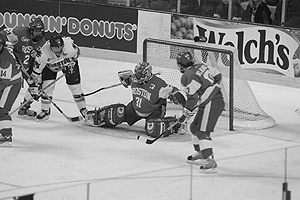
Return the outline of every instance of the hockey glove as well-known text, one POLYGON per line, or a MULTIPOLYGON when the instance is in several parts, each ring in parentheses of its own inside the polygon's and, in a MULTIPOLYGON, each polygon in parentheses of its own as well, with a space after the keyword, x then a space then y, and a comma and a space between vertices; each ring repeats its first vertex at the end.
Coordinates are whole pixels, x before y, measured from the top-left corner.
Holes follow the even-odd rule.
POLYGON ((32 96, 34 100, 38 101, 41 95, 39 95, 39 85, 35 83, 31 84, 30 83, 28 90, 31 95, 32 96))
POLYGON ((62 70, 65 75, 68 76, 74 73, 75 72, 74 68, 75 64, 75 62, 71 62, 67 64, 63 67, 63 69, 62 70))
POLYGON ((32 79, 35 84, 37 85, 41 84, 42 80, 42 74, 40 73, 38 73, 33 70, 30 76, 31 76, 32 79))
POLYGON ((119 71, 118 73, 119 79, 122 85, 126 88, 128 88, 128 86, 130 86, 132 81, 133 73, 131 70, 126 70, 122 71, 119 71))
POLYGON ((198 111, 198 107, 196 108, 192 111, 188 110, 189 109, 184 108, 182 116, 179 118, 179 123, 181 124, 187 121, 192 117, 193 117, 196 112, 198 111))
POLYGON ((179 90, 177 89, 179 88, 174 87, 174 88, 172 92, 169 96, 168 98, 175 104, 177 105, 181 105, 184 106, 186 102, 186 97, 184 93, 185 92, 183 92, 179 90))

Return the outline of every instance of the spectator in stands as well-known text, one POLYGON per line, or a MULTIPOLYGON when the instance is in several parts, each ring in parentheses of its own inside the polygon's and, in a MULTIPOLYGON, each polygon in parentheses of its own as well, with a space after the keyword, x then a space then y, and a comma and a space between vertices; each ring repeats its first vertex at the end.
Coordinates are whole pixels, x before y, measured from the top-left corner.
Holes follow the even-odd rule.
MULTIPOLYGON (((216 9, 216 13, 215 11, 214 16, 215 17, 219 19, 228 19, 229 4, 229 0, 222 0, 218 5, 216 9)), ((230 20, 239 20, 243 19, 241 17, 243 9, 241 6, 239 1, 237 0, 233 0, 232 5, 232 16, 230 20)))
POLYGON ((169 6, 170 1, 168 0, 147 0, 149 1, 150 9, 162 11, 166 11, 169 6))
POLYGON ((279 2, 279 0, 264 0, 265 3, 270 6, 277 6, 277 5, 279 2))
MULTIPOLYGON (((300 28, 300 0, 286 0, 286 6, 285 21, 284 25, 285 27, 289 27, 300 28)), ((275 15, 273 24, 276 25, 280 26, 281 24, 282 5, 282 0, 280 0, 277 6, 275 11, 275 15)))
POLYGON ((269 8, 266 3, 261 0, 249 0, 249 2, 246 9, 243 13, 242 16, 242 20, 244 21, 256 23, 271 24, 272 24, 272 20, 270 16, 271 16, 271 12, 269 8))
POLYGON ((162 11, 167 11, 169 9, 170 5, 169 4, 174 0, 133 0, 133 2, 132 4, 134 7, 143 8, 162 11))
POLYGON ((201 16, 208 17, 214 17, 214 15, 216 12, 217 5, 219 5, 220 4, 222 0, 201 0, 200 2, 201 16))
POLYGON ((131 0, 131 5, 132 7, 143 8, 150 9, 150 5, 148 0, 133 0, 132 2, 131 0))
POLYGON ((201 10, 199 5, 198 0, 182 0, 181 8, 180 13, 192 15, 199 15, 201 14, 201 10))

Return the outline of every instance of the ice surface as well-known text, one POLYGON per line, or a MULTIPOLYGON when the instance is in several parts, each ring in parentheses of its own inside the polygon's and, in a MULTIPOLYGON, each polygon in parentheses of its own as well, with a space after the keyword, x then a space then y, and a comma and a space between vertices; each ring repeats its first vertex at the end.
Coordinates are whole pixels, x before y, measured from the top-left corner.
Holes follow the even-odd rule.
MULTIPOLYGON (((13 148, 0 148, 0 199, 31 193, 35 193, 35 199, 50 200, 92 199, 115 200, 182 200, 186 199, 203 200, 282 200, 282 185, 286 180, 293 199, 300 199, 300 117, 293 111, 300 106, 300 89, 250 82, 251 86, 260 105, 268 114, 275 118, 277 125, 273 128, 262 130, 241 131, 229 134, 221 127, 217 127, 216 132, 212 135, 215 148, 215 156, 218 163, 218 173, 208 175, 199 173, 199 169, 186 164, 185 160, 193 151, 189 136, 173 136, 169 138, 163 138, 151 145, 147 145, 136 140, 136 136, 143 133, 143 120, 129 129, 125 123, 114 130, 100 128, 88 127, 81 123, 69 123, 52 105, 52 111, 50 119, 44 122, 38 122, 17 118, 16 114, 13 115, 13 148), (287 165, 285 165, 285 155, 287 155, 287 165)), ((119 82, 116 71, 134 68, 134 64, 114 61, 82 57, 80 63, 84 93, 91 92, 101 87, 112 85, 119 82)), ((131 100, 130 89, 119 86, 86 97, 88 108, 92 109, 119 102, 126 104, 131 100)), ((79 112, 66 85, 64 80, 60 80, 56 86, 54 100, 68 116, 78 116, 79 112)), ((18 106, 24 95, 23 89, 13 108, 18 106)), ((33 109, 40 111, 40 102, 34 102, 33 109)))

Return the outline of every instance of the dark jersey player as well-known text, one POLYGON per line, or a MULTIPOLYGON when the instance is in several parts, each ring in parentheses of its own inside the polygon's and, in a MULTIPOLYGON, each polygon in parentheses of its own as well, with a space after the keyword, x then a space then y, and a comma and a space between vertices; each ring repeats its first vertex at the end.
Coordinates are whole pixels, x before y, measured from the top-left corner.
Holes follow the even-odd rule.
MULTIPOLYGON (((34 61, 34 59, 38 53, 40 49, 44 44, 46 40, 44 36, 44 24, 41 19, 42 18, 37 17, 33 17, 29 23, 28 27, 26 26, 16 27, 12 29, 4 29, 0 34, 3 35, 8 44, 13 47, 13 52, 17 59, 17 61, 21 63, 24 67, 28 74, 31 74, 34 61)), ((24 117, 34 117, 38 114, 36 112, 30 109, 31 105, 33 101, 30 101, 25 105, 18 110, 18 115, 24 117)), ((37 93, 38 89, 38 85, 34 83, 30 84, 24 98, 24 102, 31 98, 31 94, 37 93)), ((23 77, 26 79, 28 77, 23 77)))
POLYGON ((0 93, 0 146, 10 146, 12 139, 12 129, 11 125, 12 119, 9 113, 18 95, 21 88, 21 73, 19 68, 13 55, 6 47, 5 41, 2 35, 0 35, 0 93))
POLYGON ((211 132, 213 132, 218 119, 224 109, 225 105, 219 84, 222 78, 221 74, 218 70, 203 63, 194 63, 193 55, 189 52, 182 52, 177 55, 177 64, 182 74, 181 83, 187 96, 187 99, 184 106, 184 113, 180 121, 182 122, 187 121, 187 131, 191 133, 194 149, 197 152, 187 158, 187 163, 199 165, 202 172, 216 172, 217 165, 213 155, 213 147, 212 140, 210 136, 211 132))
POLYGON ((152 73, 152 66, 146 62, 142 62, 135 65, 134 74, 131 70, 121 71, 118 74, 121 82, 126 88, 130 86, 132 95, 132 99, 126 106, 123 104, 114 104, 100 109, 96 111, 90 111, 93 115, 93 121, 86 122, 93 126, 101 126, 112 127, 125 122, 130 126, 142 119, 146 119, 145 128, 147 135, 155 137, 162 133, 170 124, 175 122, 175 117, 165 117, 166 111, 167 98, 172 94, 172 92, 178 89, 166 83, 163 79, 152 73))

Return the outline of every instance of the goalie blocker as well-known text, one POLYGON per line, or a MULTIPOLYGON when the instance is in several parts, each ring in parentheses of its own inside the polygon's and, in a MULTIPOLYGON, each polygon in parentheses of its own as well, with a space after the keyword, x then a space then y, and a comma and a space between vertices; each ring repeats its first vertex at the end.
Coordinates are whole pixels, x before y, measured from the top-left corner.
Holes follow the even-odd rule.
MULTIPOLYGON (((118 104, 114 104, 106 106, 102 108, 97 109, 88 111, 88 114, 91 114, 92 118, 89 119, 85 122, 89 125, 96 127, 103 127, 112 128, 124 122, 126 122, 125 117, 126 113, 125 112, 126 105, 119 103, 118 104)), ((151 119, 147 121, 145 126, 146 134, 149 136, 153 137, 157 137, 162 133, 172 124, 176 122, 176 118, 174 117, 163 117, 165 118, 151 119)), ((176 125, 172 130, 168 131, 164 134, 164 138, 165 137, 177 132, 180 127, 180 123, 177 127, 176 125)))

